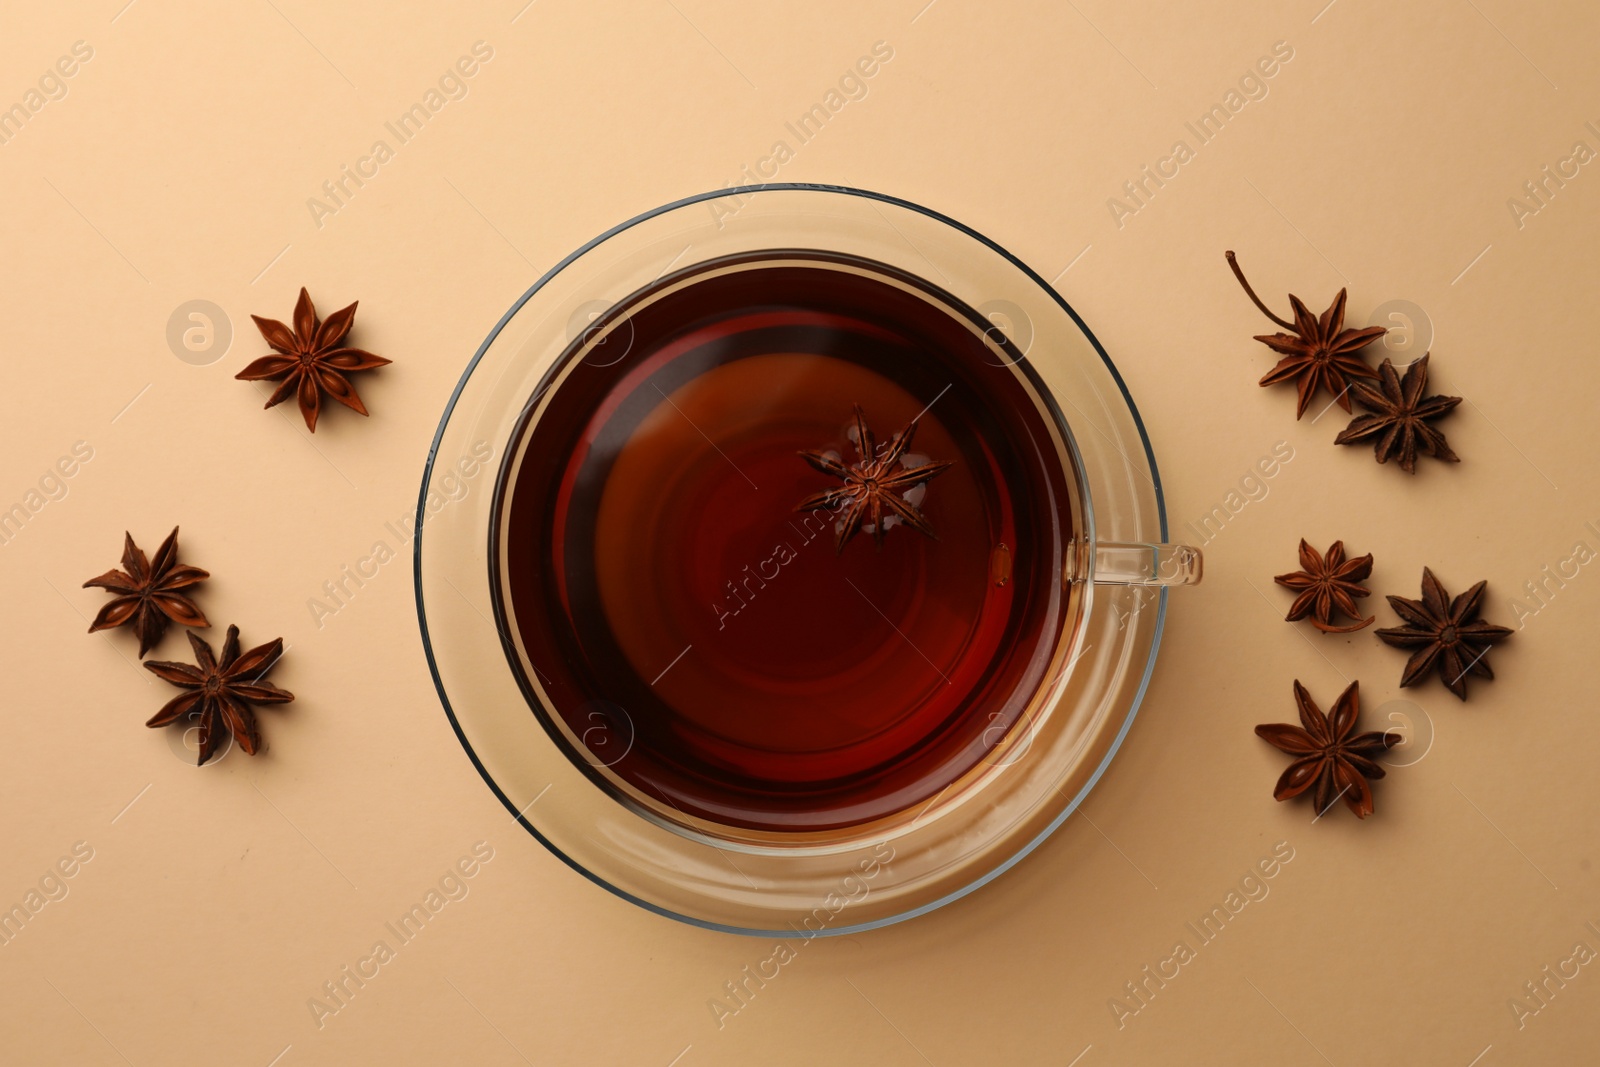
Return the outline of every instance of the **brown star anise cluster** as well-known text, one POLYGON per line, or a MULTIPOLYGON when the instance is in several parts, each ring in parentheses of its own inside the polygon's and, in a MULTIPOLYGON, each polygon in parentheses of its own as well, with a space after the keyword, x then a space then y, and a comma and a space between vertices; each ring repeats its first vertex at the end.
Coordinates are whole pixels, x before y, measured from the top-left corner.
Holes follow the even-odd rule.
MULTIPOLYGON (((191 631, 188 635, 197 662, 193 665, 169 661, 148 661, 145 668, 184 691, 165 705, 146 725, 159 728, 189 717, 198 723, 200 765, 213 757, 230 735, 248 755, 260 751, 260 738, 251 704, 292 702, 293 694, 261 680, 283 653, 281 638, 241 653, 238 628, 230 624, 219 659, 209 643, 191 631)), ((294 395, 309 431, 315 432, 325 396, 363 415, 369 414, 348 377, 392 362, 346 343, 358 304, 354 303, 321 320, 305 287, 301 288, 291 326, 276 320, 251 316, 274 353, 255 359, 235 376, 240 379, 280 382, 265 403, 269 409, 294 395)), ((189 594, 210 575, 203 569, 179 563, 176 526, 150 559, 126 533, 121 567, 84 582, 85 587, 101 587, 114 594, 91 622, 90 633, 127 625, 137 634, 141 660, 160 640, 171 622, 198 629, 211 625, 189 594)))
MULTIPOLYGON (((1319 317, 1295 295, 1288 296, 1294 321, 1280 317, 1264 304, 1247 280, 1233 251, 1226 251, 1228 266, 1254 305, 1283 330, 1255 338, 1280 355, 1279 363, 1259 381, 1261 386, 1292 382, 1297 386, 1297 420, 1321 391, 1347 412, 1352 412, 1352 399, 1364 409, 1335 437, 1335 445, 1371 443, 1378 464, 1394 459, 1404 472, 1414 475, 1419 455, 1454 464, 1460 460, 1434 423, 1462 404, 1460 397, 1427 394, 1431 352, 1400 369, 1385 357, 1375 370, 1362 355, 1364 349, 1387 332, 1384 327, 1348 328, 1345 324, 1347 291, 1343 288, 1319 317)), ((1296 758, 1276 783, 1275 798, 1283 801, 1313 788, 1319 817, 1340 794, 1360 819, 1374 812, 1369 780, 1385 776, 1375 757, 1401 738, 1392 732, 1352 735, 1358 712, 1358 683, 1352 682, 1336 702, 1331 716, 1324 716, 1298 681, 1293 685, 1302 727, 1280 724, 1256 726, 1257 735, 1296 758)), ((1514 631, 1478 619, 1487 582, 1480 581, 1452 601, 1430 569, 1424 568, 1421 601, 1390 595, 1386 599, 1405 625, 1375 630, 1380 641, 1411 651, 1400 685, 1414 686, 1436 672, 1452 694, 1465 701, 1468 675, 1494 678, 1486 657, 1492 646, 1514 631)), ((1300 570, 1276 576, 1275 581, 1297 594, 1285 618, 1291 622, 1307 618, 1323 633, 1351 633, 1373 624, 1375 617, 1363 617, 1357 601, 1371 594, 1362 584, 1373 572, 1372 554, 1347 559, 1343 542, 1335 541, 1323 555, 1302 539, 1299 546, 1300 570)))
MULTIPOLYGON (((161 709, 146 725, 159 728, 189 717, 198 725, 199 765, 212 758, 230 735, 248 755, 260 750, 260 738, 250 704, 292 702, 294 695, 261 680, 282 654, 281 638, 240 653, 238 628, 230 624, 219 660, 208 643, 192 630, 187 634, 197 660, 195 665, 166 661, 145 661, 145 668, 184 691, 161 709)), ((210 576, 205 570, 177 563, 177 527, 172 530, 151 561, 126 533, 122 567, 85 582, 84 587, 102 587, 117 595, 101 608, 89 632, 130 625, 138 636, 141 659, 160 640, 170 621, 191 627, 209 627, 209 622, 185 592, 210 576)))
MULTIPOLYGON (((1316 785, 1316 813, 1323 814, 1338 791, 1361 818, 1372 813, 1372 798, 1366 779, 1384 776, 1374 757, 1399 740, 1398 734, 1366 734, 1350 739, 1357 712, 1357 683, 1352 683, 1335 705, 1331 717, 1324 717, 1297 680, 1295 694, 1303 729, 1281 724, 1256 726, 1256 734, 1298 759, 1279 779, 1274 796, 1286 800, 1316 785)), ((1418 684, 1435 670, 1448 689, 1464 702, 1467 696, 1466 677, 1470 674, 1489 679, 1495 677, 1486 657, 1493 644, 1513 634, 1513 630, 1478 619, 1487 583, 1482 580, 1452 600, 1429 568, 1423 568, 1421 601, 1392 595, 1386 599, 1405 625, 1376 630, 1376 635, 1387 644, 1412 651, 1399 684, 1404 688, 1418 684)), ((1276 582, 1299 592, 1287 616, 1289 622, 1308 617, 1317 628, 1328 633, 1349 633, 1371 624, 1375 618, 1361 619, 1355 600, 1371 592, 1357 583, 1371 575, 1372 555, 1346 560, 1342 541, 1336 541, 1323 556, 1302 539, 1299 546, 1301 571, 1278 576, 1276 582), (1343 627, 1331 624, 1336 613, 1357 621, 1343 627)))
POLYGON ((1351 397, 1370 413, 1357 416, 1335 439, 1335 444, 1352 444, 1371 440, 1379 464, 1398 457, 1398 467, 1413 475, 1419 452, 1447 462, 1459 462, 1442 433, 1430 423, 1454 410, 1462 398, 1425 394, 1430 354, 1425 354, 1407 367, 1403 380, 1388 358, 1374 371, 1360 352, 1388 331, 1383 327, 1346 328, 1344 324, 1347 290, 1342 288, 1322 316, 1314 316, 1297 296, 1289 295, 1294 321, 1285 320, 1270 310, 1252 289, 1231 250, 1226 252, 1227 262, 1245 292, 1264 315, 1287 331, 1254 337, 1281 355, 1280 362, 1260 380, 1261 387, 1293 381, 1298 387, 1297 419, 1302 416, 1318 391, 1326 391, 1345 412, 1352 412, 1351 397))
MULTIPOLYGON (((1452 601, 1430 568, 1423 568, 1421 601, 1390 595, 1385 599, 1406 625, 1375 630, 1380 639, 1391 646, 1415 650, 1401 678, 1402 688, 1420 683, 1434 667, 1451 692, 1465 701, 1467 673, 1490 679, 1494 677, 1485 657, 1494 643, 1512 635, 1514 630, 1477 619, 1488 582, 1482 580, 1452 601)), ((1372 554, 1346 560, 1342 541, 1335 541, 1324 557, 1302 539, 1299 548, 1301 570, 1277 576, 1275 582, 1298 592, 1285 620, 1293 622, 1308 617, 1316 628, 1326 633, 1349 633, 1374 623, 1375 617, 1362 618, 1354 599, 1370 595, 1370 590, 1356 583, 1369 577, 1373 566, 1372 554), (1357 621, 1343 627, 1332 623, 1335 613, 1357 621)))

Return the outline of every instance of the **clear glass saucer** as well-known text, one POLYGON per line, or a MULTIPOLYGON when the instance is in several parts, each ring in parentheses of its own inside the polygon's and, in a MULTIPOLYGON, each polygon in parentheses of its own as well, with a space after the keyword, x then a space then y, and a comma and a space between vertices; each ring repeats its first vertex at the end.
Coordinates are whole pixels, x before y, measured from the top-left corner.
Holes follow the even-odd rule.
POLYGON ((1094 546, 1151 547, 1165 542, 1166 526, 1159 475, 1142 422, 1113 363, 1073 310, 1041 277, 988 238, 936 212, 881 194, 833 186, 779 184, 702 194, 645 213, 604 233, 563 260, 515 303, 474 355, 448 403, 424 470, 414 550, 418 611, 425 651, 446 713, 475 768, 527 831, 584 877, 643 907, 703 927, 748 934, 825 935, 865 930, 926 913, 987 883, 1027 855, 1070 815, 1109 766, 1138 709, 1155 661, 1166 605, 1166 589, 1093 574, 1109 558, 1094 546), (1023 359, 1055 416, 1078 483, 1072 520, 1089 551, 1062 576, 1076 607, 1075 619, 1019 724, 998 737, 984 760, 924 805, 824 834, 751 833, 702 819, 666 817, 606 784, 607 752, 624 753, 632 741, 627 717, 599 716, 577 759, 528 688, 515 642, 504 637, 495 577, 496 471, 502 472, 553 368, 581 345, 604 358, 628 358, 627 337, 606 312, 665 276, 733 255, 803 249, 860 258, 928 281, 981 315, 998 363, 1023 359))

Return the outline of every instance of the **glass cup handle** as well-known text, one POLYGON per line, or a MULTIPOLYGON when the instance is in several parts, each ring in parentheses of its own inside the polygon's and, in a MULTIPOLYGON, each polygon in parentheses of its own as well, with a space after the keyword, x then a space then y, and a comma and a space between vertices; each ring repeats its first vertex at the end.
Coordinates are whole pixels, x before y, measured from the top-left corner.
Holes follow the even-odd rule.
POLYGON ((1203 558, 1200 549, 1184 545, 1114 542, 1100 541, 1094 543, 1078 542, 1076 551, 1069 556, 1068 581, 1123 586, 1174 586, 1199 584, 1203 571, 1203 558))

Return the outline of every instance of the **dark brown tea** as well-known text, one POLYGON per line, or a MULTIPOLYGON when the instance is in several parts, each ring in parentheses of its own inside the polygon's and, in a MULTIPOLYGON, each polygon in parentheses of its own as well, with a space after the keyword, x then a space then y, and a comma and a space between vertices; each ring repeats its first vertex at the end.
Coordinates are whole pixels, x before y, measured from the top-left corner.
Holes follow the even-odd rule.
POLYGON ((875 820, 930 802, 994 751, 1046 677, 1069 621, 1063 566, 1072 528, 1060 433, 1038 399, 1026 360, 984 342, 988 322, 924 282, 874 262, 776 250, 699 265, 632 295, 578 340, 543 382, 501 474, 492 552, 500 627, 534 712, 596 782, 655 810, 758 831, 821 831, 875 820), (913 486, 895 476, 933 464, 949 464, 913 486), (872 492, 880 508, 852 515, 852 495, 872 492), (846 489, 813 510, 796 510, 828 489, 846 489))

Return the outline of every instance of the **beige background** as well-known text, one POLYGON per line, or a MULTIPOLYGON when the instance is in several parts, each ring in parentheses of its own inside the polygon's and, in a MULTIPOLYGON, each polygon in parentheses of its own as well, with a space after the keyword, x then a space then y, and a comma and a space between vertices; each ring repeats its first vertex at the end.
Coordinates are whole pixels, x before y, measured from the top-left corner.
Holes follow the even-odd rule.
MULTIPOLYGON (((1327 638, 1280 622, 1298 537, 1375 552, 1374 592, 1414 595, 1425 563, 1454 591, 1487 577, 1489 618, 1515 625, 1514 596, 1583 540, 1598 549, 1593 302, 1600 172, 1586 166, 1519 228, 1506 201, 1581 140, 1600 150, 1600 79, 1591 60, 1600 12, 1576 3, 1530 11, 1506 0, 1190 4, 739 4, 730 0, 468 1, 409 10, 277 0, 217 5, 102 1, 8 6, 0 39, 0 104, 18 100, 79 39, 94 55, 0 152, 3 356, 0 509, 19 502, 78 440, 94 455, 0 550, 6 609, 0 903, 19 902, 77 841, 95 855, 0 953, 0 1059, 9 1064, 715 1063, 1027 1063, 1520 1064, 1588 1062, 1600 1031, 1600 973, 1587 966, 1520 1028, 1507 1001, 1583 942, 1600 949, 1600 872, 1594 867, 1596 574, 1583 566, 1493 659, 1498 677, 1461 705, 1436 682, 1400 693, 1401 656, 1369 633, 1327 638), (1082 813, 1009 876, 939 913, 883 931, 812 944, 719 1029, 708 1003, 772 944, 675 925, 614 899, 569 871, 512 823, 461 753, 435 697, 418 640, 407 554, 318 627, 306 603, 412 509, 427 445, 450 389, 487 330, 540 273, 584 240, 637 211, 734 180, 880 39, 895 56, 779 176, 882 189, 949 213, 994 237, 1059 285, 1115 357, 1152 430, 1175 529, 1210 512, 1280 440, 1295 456, 1207 545, 1207 582, 1174 598, 1157 677, 1124 749, 1082 813), (293 646, 273 678, 300 698, 261 715, 271 751, 196 771, 142 723, 171 692, 136 666, 130 635, 84 636, 103 595, 78 584, 115 563, 125 527, 150 549, 178 522, 186 559, 215 573, 201 600, 212 621, 293 646), (1346 283, 1356 322, 1390 299, 1414 302, 1434 335, 1436 389, 1469 398, 1445 426, 1464 463, 1405 474, 1331 443, 1342 413, 1295 422, 1291 391, 1255 388, 1273 357, 1249 336, 1269 329, 1224 268, 1230 246, 1275 307, 1291 288, 1319 309, 1346 283), (1324 702, 1359 677, 1371 727, 1392 710, 1417 744, 1382 784, 1371 821, 1271 801, 1284 758, 1250 734, 1254 723, 1289 719, 1294 677, 1324 702), (374 418, 333 410, 315 437, 232 373, 264 350, 247 315, 287 318, 302 283, 327 311, 359 298, 358 342, 396 362, 358 383, 374 418), (306 1005, 479 840, 495 849, 470 888, 320 1029, 306 1005), (1270 888, 1120 1029, 1108 1004, 1281 840, 1295 851, 1270 888), (306 204, 479 39, 494 59, 320 228, 306 204), (1278 40, 1295 54, 1228 126, 1119 228, 1105 202, 1158 158, 1278 40), (164 338, 169 314, 192 298, 217 302, 236 331, 227 355, 204 367, 177 359, 164 338)), ((155 655, 188 653, 175 630, 155 655)))

